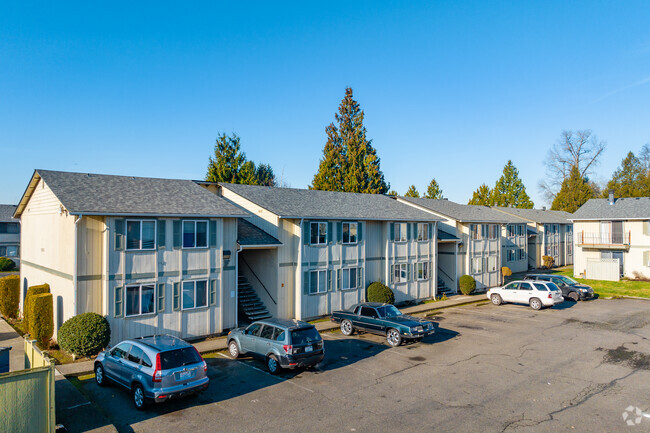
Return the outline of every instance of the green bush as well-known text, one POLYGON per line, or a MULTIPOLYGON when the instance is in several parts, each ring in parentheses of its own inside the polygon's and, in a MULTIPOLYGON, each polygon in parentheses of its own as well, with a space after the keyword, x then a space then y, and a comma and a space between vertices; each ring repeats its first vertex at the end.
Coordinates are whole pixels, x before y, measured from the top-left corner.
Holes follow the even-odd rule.
POLYGON ((20 277, 17 275, 11 275, 0 279, 0 314, 6 318, 11 319, 16 319, 18 316, 20 297, 20 277))
POLYGON ((8 258, 4 257, 0 257, 0 272, 4 272, 9 271, 15 269, 15 265, 14 261, 8 258))
POLYGON ((367 295, 366 297, 368 302, 377 302, 390 304, 394 304, 395 298, 393 291, 388 287, 380 282, 372 282, 367 289, 367 295))
POLYGON ((30 303, 30 309, 29 313, 30 319, 30 326, 29 331, 31 338, 38 341, 43 348, 47 348, 52 337, 54 328, 53 311, 53 297, 51 293, 42 293, 44 294, 32 295, 30 303))
POLYGON ((551 256, 542 256, 543 266, 544 268, 548 268, 549 269, 553 267, 554 263, 554 258, 551 256))
POLYGON ((67 320, 60 328, 58 334, 58 343, 61 348, 75 355, 84 356, 92 356, 98 353, 109 344, 111 335, 110 326, 106 318, 96 313, 88 312, 73 317, 67 320))
POLYGON ((476 288, 476 281, 472 276, 468 275, 464 275, 460 277, 459 283, 461 292, 465 295, 468 295, 472 293, 476 288))
POLYGON ((24 327, 29 333, 30 327, 30 311, 31 313, 30 301, 33 296, 48 293, 50 293, 50 287, 47 283, 40 285, 32 286, 28 288, 25 299, 23 309, 23 321, 24 327))

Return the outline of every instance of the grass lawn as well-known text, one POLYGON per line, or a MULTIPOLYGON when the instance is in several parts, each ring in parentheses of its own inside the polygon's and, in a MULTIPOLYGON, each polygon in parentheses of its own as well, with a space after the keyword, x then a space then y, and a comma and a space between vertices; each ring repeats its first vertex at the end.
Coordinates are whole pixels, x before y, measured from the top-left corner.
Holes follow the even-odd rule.
POLYGON ((573 277, 573 268, 566 268, 561 270, 554 270, 553 273, 569 276, 580 283, 588 285, 592 287, 598 296, 603 297, 608 297, 629 296, 650 298, 650 282, 626 280, 621 280, 617 282, 597 280, 584 279, 573 277))

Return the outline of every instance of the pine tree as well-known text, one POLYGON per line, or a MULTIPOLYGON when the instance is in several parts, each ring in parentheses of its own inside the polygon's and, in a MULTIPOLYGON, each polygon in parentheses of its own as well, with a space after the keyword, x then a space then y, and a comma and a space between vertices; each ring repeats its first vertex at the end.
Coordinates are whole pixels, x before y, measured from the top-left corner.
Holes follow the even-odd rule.
POLYGON ((333 123, 325 129, 328 137, 318 171, 315 175, 310 189, 384 194, 388 192, 389 187, 380 168, 380 160, 373 146, 366 136, 366 129, 363 125, 364 113, 360 108, 359 103, 353 99, 353 93, 351 88, 347 88, 343 99, 335 116, 338 127, 333 123))
POLYGON ((422 197, 432 199, 442 199, 443 197, 443 192, 436 180, 434 179, 433 178, 428 186, 426 194, 422 197))
POLYGON ((397 197, 398 195, 398 193, 394 190, 390 190, 387 195, 393 197, 397 197))
POLYGON ((482 184, 473 194, 472 198, 468 202, 469 205, 480 205, 487 206, 492 205, 491 199, 492 195, 490 188, 486 184, 482 184))
POLYGON ((258 164, 256 171, 256 175, 259 185, 266 186, 272 186, 270 187, 276 186, 276 179, 272 167, 268 164, 258 164))
POLYGON ((257 175, 255 164, 253 161, 246 161, 242 166, 240 171, 239 171, 237 179, 237 183, 241 184, 254 185, 259 185, 259 181, 257 175))
POLYGON ((574 212, 590 199, 595 196, 593 188, 589 184, 587 180, 580 173, 578 167, 574 165, 571 170, 568 177, 562 183, 560 190, 553 201, 551 209, 565 211, 570 213, 574 212))
POLYGON ((610 190, 614 190, 615 197, 642 197, 650 195, 650 190, 648 190, 648 171, 643 162, 635 156, 633 152, 629 152, 625 159, 622 161, 621 165, 614 173, 611 180, 608 183, 606 189, 602 191, 602 197, 606 198, 610 190))
POLYGON ((418 198, 420 197, 419 193, 416 188, 415 185, 411 185, 408 189, 406 193, 405 192, 405 197, 409 197, 418 198))
POLYGON ((210 156, 206 177, 206 181, 217 182, 221 182, 238 183, 238 176, 242 166, 246 160, 245 154, 240 151, 240 138, 235 134, 228 136, 224 133, 217 137, 214 149, 214 159, 210 156))
POLYGON ((490 201, 496 206, 522 208, 532 209, 534 205, 527 193, 524 185, 519 176, 518 171, 510 159, 503 169, 503 174, 497 181, 495 186, 492 190, 492 196, 490 201))

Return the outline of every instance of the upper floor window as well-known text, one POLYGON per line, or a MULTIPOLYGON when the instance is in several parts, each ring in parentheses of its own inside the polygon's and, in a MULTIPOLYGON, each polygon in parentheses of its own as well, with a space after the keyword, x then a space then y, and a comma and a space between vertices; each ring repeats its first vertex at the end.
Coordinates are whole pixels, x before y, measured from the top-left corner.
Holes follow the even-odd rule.
POLYGON ((208 244, 208 221, 203 221, 183 220, 183 248, 207 248, 208 244))
POLYGON ((470 235, 473 240, 486 240, 488 239, 493 240, 498 238, 499 225, 493 224, 472 224, 470 227, 470 235))
POLYGON ((342 270, 342 290, 351 289, 357 287, 357 268, 347 268, 342 270))
POLYGON ((522 236, 524 233, 524 225, 520 224, 516 226, 516 235, 518 236, 522 236))
POLYGON ((396 242, 405 242, 407 239, 407 227, 408 229, 407 223, 395 223, 394 226, 394 235, 393 240, 396 242))
POLYGON ((497 239, 498 237, 498 235, 499 225, 494 224, 490 224, 489 227, 489 239, 492 240, 497 239))
POLYGON ((146 250, 155 248, 156 221, 152 220, 127 220, 126 246, 127 250, 146 250))
POLYGON ((207 306, 207 280, 197 280, 193 281, 184 281, 182 284, 182 310, 204 307, 207 306))
POLYGON ((309 294, 323 293, 327 292, 327 279, 326 270, 320 270, 316 271, 310 271, 309 294))
POLYGON ((358 240, 357 233, 358 227, 357 223, 350 223, 344 222, 342 225, 342 240, 344 244, 352 244, 357 243, 357 238, 358 240))
POLYGON ((429 239, 429 224, 427 223, 418 223, 417 226, 417 240, 420 241, 428 241, 429 239))
POLYGON ((311 222, 310 225, 310 243, 313 245, 319 245, 326 244, 327 236, 327 223, 321 222, 311 222))
POLYGON ((1 222, 3 223, 0 223, 0 234, 17 234, 20 232, 18 223, 5 222, 1 222))

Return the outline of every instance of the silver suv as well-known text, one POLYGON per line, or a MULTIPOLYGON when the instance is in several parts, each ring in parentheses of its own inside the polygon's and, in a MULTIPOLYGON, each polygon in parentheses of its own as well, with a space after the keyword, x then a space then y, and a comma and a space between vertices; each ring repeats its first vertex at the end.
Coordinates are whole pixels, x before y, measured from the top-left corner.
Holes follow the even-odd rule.
POLYGON ((228 333, 228 349, 231 356, 236 358, 243 354, 248 354, 264 359, 270 374, 277 374, 282 367, 291 369, 312 366, 323 360, 324 356, 324 347, 322 338, 314 326, 308 323, 296 320, 274 319, 266 319, 254 322, 246 328, 237 328, 228 333))
POLYGON ((131 390, 134 406, 141 411, 150 400, 159 403, 174 398, 202 391, 208 387, 207 364, 193 346, 181 339, 172 336, 160 335, 132 339, 121 342, 114 347, 99 354, 94 364, 95 378, 98 385, 105 386, 108 380, 131 390))

